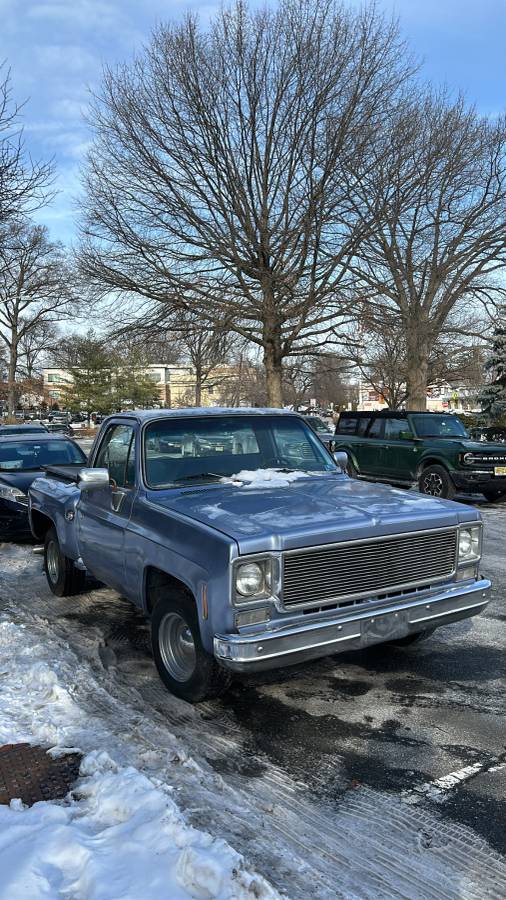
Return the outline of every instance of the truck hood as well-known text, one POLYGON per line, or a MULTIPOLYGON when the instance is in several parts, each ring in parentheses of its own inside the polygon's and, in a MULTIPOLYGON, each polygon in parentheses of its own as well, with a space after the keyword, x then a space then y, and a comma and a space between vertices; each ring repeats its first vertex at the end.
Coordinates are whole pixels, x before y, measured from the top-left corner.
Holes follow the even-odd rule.
POLYGON ((460 521, 475 520, 479 517, 473 508, 380 484, 371 484, 348 478, 345 474, 315 477, 303 477, 281 487, 224 485, 216 484, 147 494, 150 502, 203 523, 225 534, 237 542, 241 554, 271 550, 282 550, 395 533, 456 525, 460 521))

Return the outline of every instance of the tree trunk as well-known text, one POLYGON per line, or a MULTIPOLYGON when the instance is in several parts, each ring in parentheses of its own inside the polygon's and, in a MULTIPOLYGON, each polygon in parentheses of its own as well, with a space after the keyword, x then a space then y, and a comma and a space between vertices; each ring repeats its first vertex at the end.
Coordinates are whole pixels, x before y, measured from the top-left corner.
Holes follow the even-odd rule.
POLYGON ((195 407, 201 407, 202 403, 202 368, 198 363, 195 367, 195 407))
POLYGON ((8 416, 13 418, 16 408, 16 378, 18 357, 17 336, 13 331, 11 339, 9 354, 8 381, 7 401, 8 405, 8 416))
POLYGON ((266 379, 267 403, 269 407, 281 408, 283 404, 282 379, 282 356, 279 348, 273 340, 264 346, 264 363, 266 379))
POLYGON ((416 411, 425 411, 427 407, 428 367, 428 357, 429 353, 428 344, 424 341, 420 340, 419 333, 415 333, 407 340, 407 393, 406 408, 416 411))

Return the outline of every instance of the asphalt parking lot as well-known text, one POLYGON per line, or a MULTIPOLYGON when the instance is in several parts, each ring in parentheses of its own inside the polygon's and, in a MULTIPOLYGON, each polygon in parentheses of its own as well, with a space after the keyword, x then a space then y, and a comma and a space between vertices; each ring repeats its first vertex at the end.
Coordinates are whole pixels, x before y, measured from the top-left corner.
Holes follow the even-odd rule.
MULTIPOLYGON (((37 573, 29 585, 23 578, 11 585, 9 597, 20 608, 29 602, 31 613, 46 618, 77 652, 92 656, 91 644, 113 692, 117 687, 140 696, 143 716, 185 740, 224 781, 259 796, 265 789, 277 807, 291 807, 286 786, 303 797, 317 833, 319 816, 336 817, 352 797, 359 805, 357 828, 368 830, 385 797, 393 823, 407 810, 412 823, 430 817, 430 824, 419 828, 417 840, 431 844, 444 822, 445 840, 478 847, 481 854, 506 854, 505 826, 506 742, 504 688, 506 669, 505 603, 506 579, 505 539, 506 503, 487 504, 476 499, 486 521, 483 572, 493 580, 493 598, 484 615, 440 629, 429 640, 406 649, 383 645, 235 682, 225 698, 191 708, 167 694, 154 674, 147 625, 136 610, 110 590, 91 585, 89 592, 77 598, 57 599, 48 594, 41 571, 41 561, 28 546, 23 549, 37 573)), ((216 829, 243 850, 241 830, 216 813, 216 829)), ((192 797, 179 798, 196 825, 202 825, 202 810, 195 810, 192 797)), ((496 892, 492 890, 482 896, 505 896, 506 880, 496 892)), ((272 867, 262 849, 266 875, 272 878, 272 867)), ((311 820, 303 822, 309 846, 311 820)), ((461 864, 453 851, 450 855, 454 869, 461 864)), ((331 896, 322 885, 314 896, 331 896)), ((419 896, 408 888, 398 896, 419 896)), ((425 896, 438 896, 435 888, 425 896)))

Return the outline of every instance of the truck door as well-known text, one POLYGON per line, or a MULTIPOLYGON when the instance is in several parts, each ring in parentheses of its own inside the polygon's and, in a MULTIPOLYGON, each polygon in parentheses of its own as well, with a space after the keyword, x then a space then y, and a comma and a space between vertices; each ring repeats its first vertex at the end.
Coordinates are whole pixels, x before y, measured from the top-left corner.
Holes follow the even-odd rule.
POLYGON ((91 461, 91 467, 108 468, 111 483, 109 487, 90 492, 83 492, 77 506, 76 517, 79 546, 83 563, 95 577, 120 591, 125 589, 125 564, 124 553, 125 531, 129 521, 136 492, 135 456, 136 452, 136 430, 135 423, 110 423, 91 461))

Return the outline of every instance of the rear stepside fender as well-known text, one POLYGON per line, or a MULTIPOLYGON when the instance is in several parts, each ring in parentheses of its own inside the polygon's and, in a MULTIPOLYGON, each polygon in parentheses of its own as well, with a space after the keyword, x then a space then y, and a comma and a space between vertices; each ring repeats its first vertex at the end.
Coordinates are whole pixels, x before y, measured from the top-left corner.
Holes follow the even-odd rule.
POLYGON ((76 484, 63 482, 46 476, 36 479, 29 490, 29 515, 32 532, 37 540, 42 541, 48 528, 54 526, 57 532, 59 542, 63 553, 72 560, 78 559, 79 555, 75 522, 75 510, 80 495, 80 491, 76 484))

